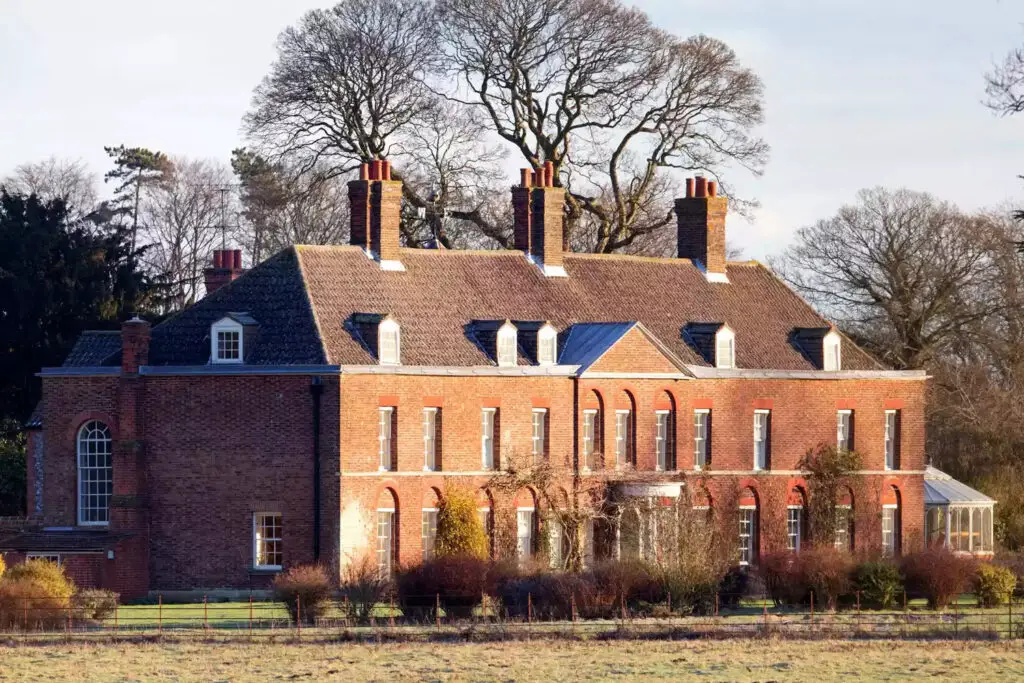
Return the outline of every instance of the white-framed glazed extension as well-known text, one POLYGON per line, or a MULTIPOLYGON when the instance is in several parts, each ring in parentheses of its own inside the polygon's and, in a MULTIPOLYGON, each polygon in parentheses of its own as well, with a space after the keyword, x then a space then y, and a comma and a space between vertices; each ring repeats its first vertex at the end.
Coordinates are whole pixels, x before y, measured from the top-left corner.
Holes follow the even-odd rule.
POLYGON ((955 552, 984 556, 991 556, 994 552, 993 519, 995 500, 957 480, 934 467, 928 466, 924 477, 926 538, 929 547, 945 547, 955 552))

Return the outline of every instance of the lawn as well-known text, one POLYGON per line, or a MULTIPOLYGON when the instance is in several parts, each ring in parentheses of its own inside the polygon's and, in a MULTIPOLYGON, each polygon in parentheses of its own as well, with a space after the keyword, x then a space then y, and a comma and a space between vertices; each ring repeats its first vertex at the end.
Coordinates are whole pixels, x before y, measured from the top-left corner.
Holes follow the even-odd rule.
POLYGON ((719 641, 637 641, 577 642, 545 641, 472 644, 230 644, 162 643, 102 645, 29 645, 0 648, 0 681, 113 681, 136 680, 156 681, 373 680, 475 680, 526 681, 619 679, 769 681, 834 681, 843 680, 898 681, 928 679, 955 679, 965 681, 1024 680, 1024 643, 979 643, 746 640, 719 641))

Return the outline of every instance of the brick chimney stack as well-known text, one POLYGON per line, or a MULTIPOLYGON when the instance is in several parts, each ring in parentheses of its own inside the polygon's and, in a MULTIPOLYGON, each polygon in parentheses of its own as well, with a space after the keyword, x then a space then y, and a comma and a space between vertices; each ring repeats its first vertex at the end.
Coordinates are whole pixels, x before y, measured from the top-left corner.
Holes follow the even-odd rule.
POLYGON ((211 294, 218 289, 236 279, 245 272, 242 266, 242 250, 214 250, 213 255, 213 266, 204 270, 205 286, 207 295, 211 294))
POLYGON ((132 375, 138 375, 139 367, 148 364, 148 358, 150 335, 150 324, 137 316, 123 323, 121 329, 122 354, 121 363, 121 370, 123 374, 132 375))
POLYGON ((514 224, 514 245, 516 249, 524 251, 550 276, 564 276, 563 246, 564 234, 564 189, 553 185, 554 171, 552 162, 548 162, 538 170, 522 169, 520 185, 512 188, 514 224))
POLYGON ((718 195, 717 183, 700 176, 686 179, 686 196, 675 200, 675 210, 677 218, 677 241, 679 258, 691 259, 703 268, 708 280, 714 282, 727 282, 725 248, 725 223, 727 211, 727 199, 718 195))
POLYGON ((350 243, 363 249, 380 262, 381 268, 387 270, 404 270, 401 264, 399 251, 402 190, 402 182, 391 178, 391 163, 385 160, 376 160, 361 166, 359 179, 348 182, 351 215, 350 243))

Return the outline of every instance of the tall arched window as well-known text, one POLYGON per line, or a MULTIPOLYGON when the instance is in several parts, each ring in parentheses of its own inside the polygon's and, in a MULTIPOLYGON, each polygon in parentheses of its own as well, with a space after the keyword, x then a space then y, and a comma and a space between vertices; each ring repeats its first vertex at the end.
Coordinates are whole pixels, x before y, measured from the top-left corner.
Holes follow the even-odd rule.
POLYGON ((112 466, 112 439, 110 430, 103 422, 92 420, 83 425, 78 432, 77 445, 78 485, 78 525, 105 525, 109 523, 109 508, 113 485, 112 466))

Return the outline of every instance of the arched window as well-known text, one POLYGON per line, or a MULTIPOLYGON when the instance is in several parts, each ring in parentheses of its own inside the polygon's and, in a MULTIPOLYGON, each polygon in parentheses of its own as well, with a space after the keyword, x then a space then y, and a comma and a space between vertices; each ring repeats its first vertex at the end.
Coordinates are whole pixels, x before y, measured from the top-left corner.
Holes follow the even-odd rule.
POLYGON ((390 489, 386 489, 379 494, 376 513, 376 549, 378 576, 383 580, 390 579, 398 561, 398 506, 396 494, 390 489))
POLYGON ((537 360, 539 365, 552 365, 556 363, 557 340, 557 332, 551 324, 546 324, 539 329, 537 337, 537 360))
POLYGON ((504 367, 511 367, 517 365, 517 329, 511 322, 507 322, 499 328, 497 335, 497 361, 499 366, 504 367))
POLYGON ((735 368, 735 333, 727 326, 723 325, 716 334, 715 341, 715 367, 722 369, 730 369, 735 368))
POLYGON ((615 439, 616 467, 621 468, 636 465, 635 454, 635 433, 636 403, 631 393, 627 391, 621 391, 616 404, 615 417, 615 439))
POLYGON ((740 565, 747 566, 756 564, 759 556, 759 503, 755 492, 747 487, 740 495, 738 516, 739 524, 739 547, 740 565))
POLYGON ((77 445, 78 485, 78 525, 105 525, 109 523, 109 510, 113 484, 112 459, 112 439, 110 430, 103 422, 92 420, 83 425, 78 432, 77 445))
POLYGON ((581 445, 582 451, 581 466, 585 469, 595 469, 602 466, 598 459, 603 452, 603 443, 602 434, 603 420, 602 399, 596 391, 590 391, 583 400, 581 445))
POLYGON ((435 548, 437 535, 438 515, 441 504, 441 494, 437 489, 431 488, 425 493, 421 515, 421 535, 422 557, 424 562, 432 560, 435 556, 435 548))
POLYGON ((380 365, 396 365, 400 363, 400 328, 397 322, 391 318, 385 318, 378 324, 378 356, 380 365))
POLYGON ((889 486, 883 495, 882 506, 882 548, 885 555, 892 556, 897 556, 901 555, 902 535, 902 517, 901 494, 895 486, 889 486))
POLYGON ((790 492, 787 503, 787 549, 792 552, 800 552, 807 528, 806 519, 806 497, 802 488, 794 487, 790 492))
POLYGON ((669 471, 677 469, 676 456, 676 441, 675 437, 676 423, 676 413, 673 398, 668 392, 661 392, 655 399, 655 435, 656 457, 656 469, 660 471, 669 471))

